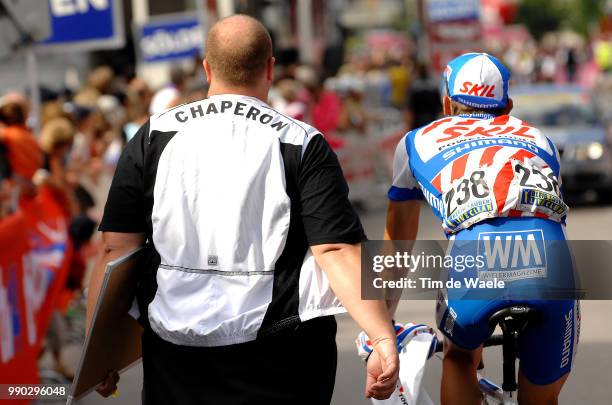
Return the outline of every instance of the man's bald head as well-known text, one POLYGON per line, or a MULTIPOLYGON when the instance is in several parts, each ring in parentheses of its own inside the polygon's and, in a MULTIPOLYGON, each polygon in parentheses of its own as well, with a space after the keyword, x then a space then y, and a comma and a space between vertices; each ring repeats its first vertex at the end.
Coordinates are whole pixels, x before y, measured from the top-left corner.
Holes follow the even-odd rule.
POLYGON ((217 21, 209 31, 206 43, 206 59, 212 71, 213 75, 228 85, 245 87, 254 85, 266 68, 269 61, 272 56, 272 43, 270 35, 264 26, 254 18, 244 15, 234 15, 217 21))

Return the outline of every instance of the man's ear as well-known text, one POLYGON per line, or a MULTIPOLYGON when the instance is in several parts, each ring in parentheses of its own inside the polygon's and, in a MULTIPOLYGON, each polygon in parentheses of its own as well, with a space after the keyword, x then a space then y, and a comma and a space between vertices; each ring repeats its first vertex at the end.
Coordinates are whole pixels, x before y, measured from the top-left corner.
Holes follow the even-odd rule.
POLYGON ((443 108, 443 112, 445 116, 450 116, 452 115, 451 100, 449 96, 448 95, 444 95, 442 99, 443 108))
POLYGON ((276 58, 272 57, 268 60, 266 72, 267 76, 267 80, 271 82, 274 78, 274 73, 275 59, 276 58))
POLYGON ((205 58, 203 61, 203 66, 206 76, 208 84, 210 85, 212 81, 212 69, 211 69, 209 64, 205 58))
POLYGON ((506 106, 504 109, 504 115, 509 115, 513 108, 513 100, 510 98, 509 98, 506 106))

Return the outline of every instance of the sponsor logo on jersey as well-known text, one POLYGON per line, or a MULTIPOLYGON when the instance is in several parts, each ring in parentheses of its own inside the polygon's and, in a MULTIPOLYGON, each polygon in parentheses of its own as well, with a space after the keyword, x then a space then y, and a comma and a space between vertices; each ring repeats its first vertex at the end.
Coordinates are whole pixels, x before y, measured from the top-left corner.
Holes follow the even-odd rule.
POLYGON ((467 205, 458 210, 453 214, 445 219, 445 225, 450 229, 454 229, 460 227, 464 223, 482 214, 491 213, 495 211, 495 207, 491 199, 479 199, 471 202, 467 205))
POLYGON ((520 197, 519 208, 528 209, 529 211, 533 211, 530 207, 541 207, 560 215, 565 215, 568 206, 557 196, 553 194, 534 189, 528 189, 522 188, 520 197))
POLYGON ((511 146, 529 150, 536 154, 542 154, 542 150, 535 145, 527 142, 503 138, 493 138, 489 139, 466 142, 447 150, 442 153, 442 158, 446 161, 461 154, 470 152, 471 150, 488 146, 511 146))
POLYGON ((436 140, 439 143, 446 142, 461 137, 479 137, 484 138, 502 136, 513 136, 531 139, 535 139, 535 131, 533 127, 525 126, 518 127, 506 126, 479 126, 455 125, 445 128, 441 133, 447 136, 436 140))
POLYGON ((420 187, 426 200, 431 207, 441 215, 444 211, 444 207, 443 202, 441 198, 439 198, 431 192, 420 182, 419 183, 420 187))
MULTIPOLYGON (((488 139, 480 137, 482 138, 469 139, 461 138, 454 140, 448 142, 442 145, 438 146, 437 150, 440 151, 468 142, 473 143, 481 147, 486 146, 494 146, 499 145, 499 139, 488 139)), ((534 142, 529 140, 525 140, 525 145, 530 144, 537 148, 534 142)), ((522 142, 521 140, 517 142, 522 142)))
POLYGON ((547 260, 546 249, 542 230, 528 230, 526 231, 492 232, 479 232, 477 254, 485 256, 485 269, 478 273, 481 280, 497 279, 503 281, 513 281, 523 279, 547 277, 547 260))
POLYGON ((574 321, 573 316, 573 309, 570 309, 568 313, 565 316, 565 328, 564 337, 561 355, 561 359, 560 368, 566 367, 570 362, 570 356, 572 348, 573 338, 572 340, 573 326, 574 321))
POLYGON ((399 392, 398 396, 400 400, 401 404, 405 405, 409 405, 409 403, 404 394, 404 390, 403 386, 400 385, 399 388, 399 392))

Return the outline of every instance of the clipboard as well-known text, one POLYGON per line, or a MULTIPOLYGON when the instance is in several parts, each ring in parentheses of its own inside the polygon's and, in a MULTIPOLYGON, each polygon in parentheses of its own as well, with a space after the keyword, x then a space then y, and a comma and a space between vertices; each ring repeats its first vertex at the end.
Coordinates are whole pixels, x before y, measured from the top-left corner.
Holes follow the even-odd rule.
POLYGON ((67 402, 70 405, 86 396, 100 385, 109 370, 116 370, 121 373, 140 361, 141 355, 141 336, 144 329, 129 313, 135 298, 137 286, 141 272, 136 269, 142 267, 149 250, 144 246, 118 259, 107 264, 99 296, 95 308, 93 318, 83 348, 67 402))

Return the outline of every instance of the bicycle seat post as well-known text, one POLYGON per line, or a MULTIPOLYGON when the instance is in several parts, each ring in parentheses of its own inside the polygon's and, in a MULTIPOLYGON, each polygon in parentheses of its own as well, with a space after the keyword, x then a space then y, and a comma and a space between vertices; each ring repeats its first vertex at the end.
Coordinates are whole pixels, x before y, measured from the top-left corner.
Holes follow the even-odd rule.
POLYGON ((500 326, 503 334, 502 339, 503 367, 503 380, 502 387, 503 391, 510 394, 518 389, 516 374, 516 362, 518 350, 518 339, 520 334, 527 326, 531 322, 538 321, 540 316, 538 311, 532 308, 525 306, 518 305, 502 309, 493 314, 489 319, 489 323, 492 332, 497 324, 500 326))
POLYGON ((513 392, 517 390, 516 371, 517 345, 517 341, 519 330, 514 319, 510 318, 507 318, 500 321, 499 323, 503 333, 503 344, 502 348, 503 360, 503 376, 502 389, 507 392, 513 392))

